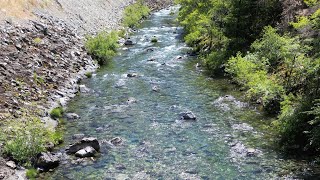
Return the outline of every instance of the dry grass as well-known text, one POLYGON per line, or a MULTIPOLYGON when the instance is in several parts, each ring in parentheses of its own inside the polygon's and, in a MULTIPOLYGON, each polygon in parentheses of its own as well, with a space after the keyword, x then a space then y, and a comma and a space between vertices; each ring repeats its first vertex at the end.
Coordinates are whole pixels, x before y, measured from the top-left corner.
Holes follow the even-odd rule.
POLYGON ((47 6, 50 1, 51 0, 0 0, 0 18, 11 17, 25 19, 31 18, 33 16, 32 13, 32 9, 35 7, 43 7, 47 6))

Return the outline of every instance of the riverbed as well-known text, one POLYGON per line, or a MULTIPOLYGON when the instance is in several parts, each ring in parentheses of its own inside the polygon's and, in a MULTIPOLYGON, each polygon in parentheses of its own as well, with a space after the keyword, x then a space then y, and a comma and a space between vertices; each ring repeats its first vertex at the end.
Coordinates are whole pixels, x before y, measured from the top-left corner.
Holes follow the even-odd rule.
MULTIPOLYGON (((75 143, 75 134, 83 134, 89 137, 96 137, 101 143, 101 151, 98 157, 84 160, 78 160, 72 157, 66 157, 65 161, 53 172, 46 175, 47 179, 93 179, 97 180, 104 179, 272 179, 291 177, 291 169, 297 165, 294 161, 287 160, 272 148, 272 133, 262 129, 272 120, 261 113, 256 107, 244 102, 243 93, 225 79, 213 79, 206 76, 196 64, 196 58, 188 55, 191 49, 182 41, 183 30, 175 20, 177 7, 171 7, 152 14, 131 37, 136 45, 120 47, 119 54, 111 63, 97 71, 93 77, 82 82, 89 88, 91 92, 78 95, 68 106, 67 112, 77 113, 81 118, 77 120, 65 122, 65 145, 75 143), (196 120, 187 120, 181 119, 181 113, 190 111, 196 116, 196 120), (110 140, 117 137, 123 140, 119 145, 111 145, 110 140), (154 43, 150 41, 155 36, 159 42, 154 43)), ((64 147, 59 151, 64 152, 64 147)))

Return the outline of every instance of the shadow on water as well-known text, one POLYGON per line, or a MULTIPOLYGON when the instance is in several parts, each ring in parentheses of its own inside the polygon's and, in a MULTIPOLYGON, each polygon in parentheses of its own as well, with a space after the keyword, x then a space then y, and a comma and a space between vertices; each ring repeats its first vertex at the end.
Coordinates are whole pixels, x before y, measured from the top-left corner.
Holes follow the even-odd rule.
MULTIPOLYGON (((176 24, 174 16, 170 15, 171 10, 178 10, 173 7, 155 13, 143 23, 142 28, 131 37, 137 43, 130 47, 123 47, 110 66, 101 68, 93 78, 85 81, 86 86, 90 88, 91 92, 77 97, 69 104, 68 111, 79 114, 81 119, 74 121, 68 121, 66 125, 65 144, 75 143, 74 134, 80 134, 97 137, 101 143, 101 152, 99 156, 93 159, 79 160, 71 156, 64 156, 63 162, 54 172, 46 174, 46 179, 210 179, 271 179, 295 177, 291 173, 293 169, 301 168, 301 163, 285 159, 272 149, 272 134, 265 128, 272 119, 263 115, 254 107, 244 102, 242 93, 238 91, 224 79, 210 79, 195 68, 195 59, 186 55, 190 49, 182 42, 183 29, 176 24), (191 110, 197 117, 197 121, 187 121, 181 120, 179 114, 191 110), (124 142, 118 146, 110 145, 109 140, 119 136, 124 142), (158 38, 158 43, 149 42, 154 35, 158 38), (127 73, 137 73, 137 77, 128 78, 127 73), (128 100, 133 97, 137 101, 129 104, 128 100), (156 86, 159 91, 153 91, 156 86)), ((64 152, 63 147, 60 152, 64 152)))

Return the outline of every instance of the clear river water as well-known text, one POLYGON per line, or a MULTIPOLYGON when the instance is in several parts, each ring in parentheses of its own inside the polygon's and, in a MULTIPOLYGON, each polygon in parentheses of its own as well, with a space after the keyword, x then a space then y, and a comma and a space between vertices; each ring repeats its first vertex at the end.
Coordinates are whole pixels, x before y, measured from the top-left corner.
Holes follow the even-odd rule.
MULTIPOLYGON (((300 164, 292 160, 287 160, 272 148, 272 135, 262 127, 271 119, 260 113, 255 107, 243 102, 243 93, 236 91, 234 86, 230 85, 226 79, 212 79, 203 74, 200 68, 196 68, 196 59, 187 55, 189 49, 183 41, 182 37, 183 29, 179 27, 172 12, 178 9, 173 7, 153 13, 150 18, 143 22, 140 29, 130 37, 137 44, 120 48, 118 56, 108 65, 98 70, 95 76, 82 82, 91 89, 90 93, 80 94, 69 104, 67 111, 77 113, 82 118, 72 121, 66 121, 65 126, 65 145, 76 142, 73 135, 82 133, 88 137, 97 137, 101 144, 101 151, 98 157, 92 159, 78 160, 73 157, 69 157, 53 172, 46 174, 46 179, 94 180, 117 179, 224 179, 283 179, 293 177, 292 169, 302 168, 300 164), (191 110, 197 117, 196 121, 181 120, 179 113, 191 110), (109 141, 116 137, 122 138, 123 142, 119 145, 112 145, 109 141), (150 42, 154 35, 159 39, 157 43, 150 42), (127 77, 127 73, 136 73, 138 77, 127 77)), ((62 146, 59 151, 65 151, 62 146)))

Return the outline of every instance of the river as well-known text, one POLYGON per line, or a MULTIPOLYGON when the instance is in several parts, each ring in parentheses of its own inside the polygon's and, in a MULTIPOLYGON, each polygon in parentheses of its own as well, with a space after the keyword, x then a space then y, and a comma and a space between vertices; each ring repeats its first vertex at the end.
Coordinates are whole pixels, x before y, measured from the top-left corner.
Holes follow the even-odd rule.
POLYGON ((46 179, 69 179, 80 180, 93 179, 97 180, 108 179, 248 179, 276 179, 288 175, 293 167, 297 166, 294 161, 286 160, 272 148, 272 135, 262 127, 271 120, 253 107, 243 101, 243 93, 236 91, 234 86, 230 85, 226 79, 212 79, 203 74, 200 68, 196 68, 194 58, 187 55, 190 50, 182 40, 183 29, 179 27, 172 12, 178 10, 174 7, 153 13, 150 18, 143 22, 142 27, 132 35, 135 45, 120 48, 118 56, 108 65, 100 69, 93 78, 84 81, 87 87, 91 89, 90 93, 78 95, 68 106, 68 111, 79 114, 82 119, 65 122, 65 144, 75 143, 74 134, 82 133, 86 136, 97 137, 101 144, 101 152, 99 156, 91 160, 80 161, 70 157, 53 172, 46 175, 46 179), (198 118, 194 121, 181 120, 179 113, 191 110, 198 118), (123 141, 121 145, 114 146, 107 142, 114 137, 120 137, 123 141), (150 40, 153 36, 157 36, 158 42, 153 44, 150 40), (137 77, 127 77, 127 73, 136 73, 137 77))

